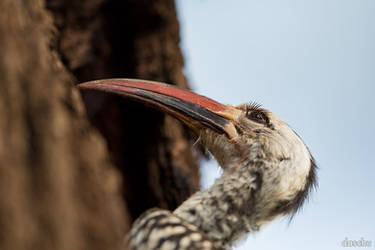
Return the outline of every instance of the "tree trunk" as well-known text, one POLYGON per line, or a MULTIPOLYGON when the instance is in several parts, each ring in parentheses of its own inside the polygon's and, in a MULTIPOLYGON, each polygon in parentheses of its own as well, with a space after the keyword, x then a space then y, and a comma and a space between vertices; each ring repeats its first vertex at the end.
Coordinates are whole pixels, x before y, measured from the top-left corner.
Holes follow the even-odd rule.
POLYGON ((147 1, 141 0, 85 0, 81 1, 67 0, 32 1, 4 0, 0 2, 0 233, 0 249, 124 249, 122 241, 132 221, 147 209, 155 206, 169 209, 173 209, 199 188, 199 177, 195 154, 191 150, 191 136, 181 124, 162 114, 116 96, 99 93, 83 93, 83 98, 73 84, 86 80, 115 77, 140 78, 163 81, 187 87, 187 82, 182 73, 183 60, 179 47, 179 29, 174 2, 170 0, 147 1))

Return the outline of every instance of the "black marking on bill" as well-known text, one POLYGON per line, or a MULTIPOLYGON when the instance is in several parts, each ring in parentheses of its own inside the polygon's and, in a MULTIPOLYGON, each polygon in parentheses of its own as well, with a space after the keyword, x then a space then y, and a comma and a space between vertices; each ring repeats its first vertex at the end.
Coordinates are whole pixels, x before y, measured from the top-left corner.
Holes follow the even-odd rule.
POLYGON ((146 92, 148 91, 139 91, 136 95, 149 99, 165 106, 168 108, 178 112, 199 122, 209 127, 214 129, 218 132, 222 133, 226 133, 225 127, 228 123, 228 120, 220 116, 215 114, 204 108, 192 103, 166 96, 161 96, 157 94, 146 92))

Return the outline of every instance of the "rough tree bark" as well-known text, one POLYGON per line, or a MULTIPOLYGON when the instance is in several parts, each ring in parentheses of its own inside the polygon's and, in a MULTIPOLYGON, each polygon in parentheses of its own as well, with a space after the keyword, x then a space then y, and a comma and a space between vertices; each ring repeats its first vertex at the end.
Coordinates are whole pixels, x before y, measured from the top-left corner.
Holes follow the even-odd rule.
POLYGON ((187 87, 187 82, 182 73, 183 61, 179 47, 179 29, 174 2, 170 0, 147 1, 133 0, 122 1, 118 0, 55 0, 41 1, 2 0, 0 4, 0 221, 0 249, 123 249, 122 240, 132 221, 145 210, 154 206, 173 209, 199 188, 199 175, 195 157, 192 152, 190 135, 184 127, 171 118, 132 102, 113 96, 96 93, 84 93, 84 99, 73 84, 81 81, 111 77, 133 77, 164 81, 187 87))

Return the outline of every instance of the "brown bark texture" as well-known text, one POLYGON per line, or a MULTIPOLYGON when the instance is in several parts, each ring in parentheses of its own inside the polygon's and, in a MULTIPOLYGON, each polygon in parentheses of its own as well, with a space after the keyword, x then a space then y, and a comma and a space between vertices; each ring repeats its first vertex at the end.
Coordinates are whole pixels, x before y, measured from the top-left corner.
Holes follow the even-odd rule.
POLYGON ((191 151, 192 137, 185 127, 175 120, 156 111, 113 95, 91 92, 80 93, 73 85, 83 81, 104 78, 138 78, 168 82, 184 87, 189 87, 182 72, 183 60, 179 46, 179 26, 173 0, 146 1, 142 0, 27 0, 1 0, 0 8, 0 250, 25 249, 124 249, 123 238, 133 221, 148 208, 159 207, 172 210, 199 188, 198 154, 191 151))

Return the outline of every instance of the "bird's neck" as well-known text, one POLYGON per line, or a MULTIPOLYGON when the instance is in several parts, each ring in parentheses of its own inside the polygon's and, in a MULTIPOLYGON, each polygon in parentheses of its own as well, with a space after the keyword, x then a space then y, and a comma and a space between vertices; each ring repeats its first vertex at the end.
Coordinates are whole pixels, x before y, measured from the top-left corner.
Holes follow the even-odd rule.
POLYGON ((259 198, 260 190, 262 186, 262 172, 258 171, 262 168, 258 166, 242 166, 237 169, 233 169, 224 172, 220 179, 217 179, 213 185, 207 190, 198 192, 191 197, 175 210, 174 214, 193 224, 213 239, 223 244, 223 247, 229 247, 239 240, 245 237, 248 232, 253 231, 257 231, 261 225, 265 222, 260 210, 259 198))

